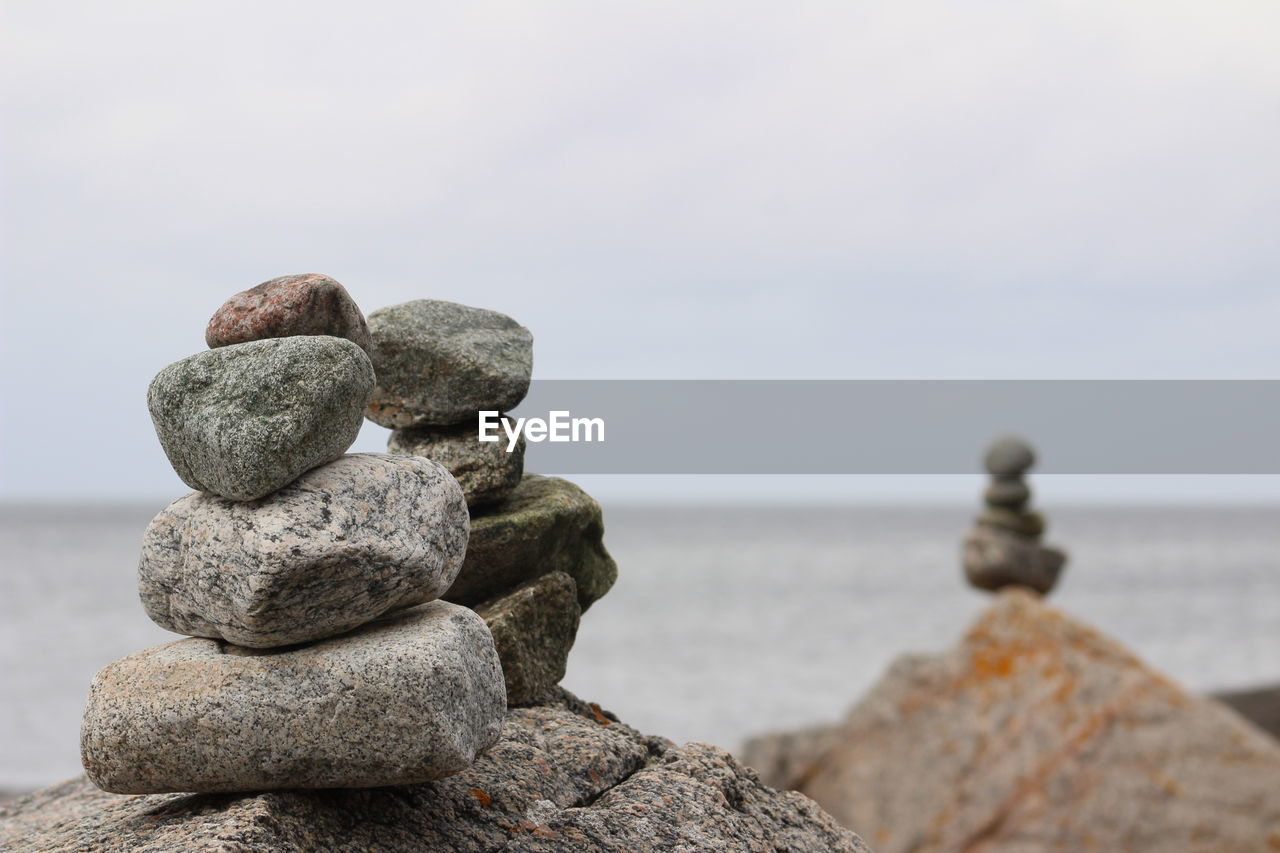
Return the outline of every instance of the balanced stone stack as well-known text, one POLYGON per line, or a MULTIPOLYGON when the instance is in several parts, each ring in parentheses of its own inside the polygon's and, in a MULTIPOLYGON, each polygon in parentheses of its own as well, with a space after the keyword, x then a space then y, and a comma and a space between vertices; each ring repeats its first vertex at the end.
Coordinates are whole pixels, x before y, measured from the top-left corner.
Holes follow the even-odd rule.
POLYGON ((581 613, 607 592, 617 577, 616 565, 603 546, 603 524, 599 505, 578 487, 562 479, 523 473, 524 439, 508 453, 508 441, 480 442, 478 412, 506 412, 520 403, 530 386, 532 367, 532 334, 511 318, 492 311, 434 300, 418 300, 374 311, 370 316, 371 356, 379 380, 367 412, 371 421, 393 429, 388 445, 389 453, 431 458, 449 470, 462 486, 470 510, 471 534, 463 568, 443 598, 476 609, 490 627, 502 662, 509 706, 534 705, 555 694, 575 638, 581 613))
POLYGON ((498 740, 506 711, 504 680, 491 633, 479 614, 439 599, 462 570, 470 523, 462 488, 446 468, 425 458, 370 454, 348 455, 376 383, 365 319, 341 285, 322 275, 277 278, 230 298, 208 324, 209 349, 164 368, 151 383, 147 399, 160 442, 179 476, 197 491, 174 502, 154 519, 145 533, 139 569, 140 596, 147 614, 163 628, 192 637, 134 654, 102 669, 91 686, 82 729, 82 758, 91 781, 114 793, 209 792, 402 785, 439 779, 460 772, 498 740))
POLYGON ((1031 492, 1023 476, 1035 463, 1035 451, 1025 442, 1016 438, 1004 438, 995 442, 986 453, 984 464, 992 479, 984 494, 986 509, 977 520, 975 530, 966 538, 963 548, 963 566, 969 583, 979 589, 994 591, 1010 586, 1025 586, 1045 595, 1054 587, 1066 560, 1066 554, 1058 549, 1041 545, 1040 539, 1045 529, 1044 517, 1029 509, 1031 492))

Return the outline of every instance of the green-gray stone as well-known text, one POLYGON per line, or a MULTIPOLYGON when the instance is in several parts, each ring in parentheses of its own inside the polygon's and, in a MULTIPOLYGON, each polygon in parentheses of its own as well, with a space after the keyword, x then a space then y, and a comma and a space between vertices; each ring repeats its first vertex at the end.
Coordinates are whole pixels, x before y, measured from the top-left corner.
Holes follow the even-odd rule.
POLYGON ((985 490, 984 499, 987 505, 1017 510, 1026 505, 1030 498, 1031 494, 1029 487, 1021 479, 996 479, 985 490))
POLYGON ((482 442, 478 440, 478 422, 474 419, 463 424, 443 427, 427 426, 393 430, 388 441, 388 453, 429 458, 445 467, 459 481, 469 507, 473 508, 495 503, 508 495, 521 482, 526 443, 522 432, 511 452, 507 451, 508 441, 504 434, 498 442, 482 442))
POLYGON ((573 580, 564 572, 553 572, 521 585, 505 595, 476 606, 476 611, 485 621, 491 632, 501 661, 509 706, 529 705, 542 701, 564 676, 569 653, 573 645, 580 619, 580 609, 573 580))
POLYGON ((984 464, 988 472, 997 477, 1015 477, 1030 469, 1035 463, 1034 451, 1028 443, 1016 437, 1007 437, 998 440, 991 445, 984 458, 984 464))
POLYGON ((381 426, 392 428, 426 425, 452 425, 475 419, 478 410, 506 411, 516 406, 527 394, 532 372, 532 334, 506 314, 437 300, 422 299, 380 309, 368 315, 368 324, 372 341, 370 353, 379 381, 366 415, 381 426))
POLYGON ((603 520, 599 504, 576 485, 559 478, 527 474, 506 500, 472 513, 470 538, 462 570, 444 598, 470 607, 500 595, 526 581, 560 570, 574 579, 582 611, 607 592, 617 578, 617 567, 603 545, 603 520))
POLYGON ((1042 535, 1046 527, 1044 519, 1040 514, 1032 512, 1021 512, 999 507, 989 507, 976 519, 979 525, 1001 529, 1030 538, 1037 538, 1042 535))
POLYGON ((372 364, 361 348, 349 340, 326 336, 297 336, 253 341, 200 352, 166 367, 153 379, 148 391, 148 405, 160 442, 179 477, 191 488, 234 500, 253 500, 273 493, 312 468, 340 458, 356 439, 366 404, 375 381, 372 364))

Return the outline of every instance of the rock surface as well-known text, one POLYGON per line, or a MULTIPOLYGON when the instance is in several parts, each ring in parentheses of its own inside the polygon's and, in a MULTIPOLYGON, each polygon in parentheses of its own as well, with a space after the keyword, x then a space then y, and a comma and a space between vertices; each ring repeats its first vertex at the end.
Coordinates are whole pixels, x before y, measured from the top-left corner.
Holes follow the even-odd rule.
POLYGON ((527 329, 501 313, 425 298, 371 312, 368 321, 373 344, 371 354, 379 382, 366 416, 383 427, 396 428, 423 425, 452 425, 474 420, 479 410, 508 411, 526 396, 532 373, 532 335, 527 329))
POLYGON ((1014 437, 1005 437, 994 442, 984 456, 984 466, 991 475, 997 478, 1017 478, 1036 464, 1034 449, 1024 440, 1014 437))
POLYGON ((471 606, 500 595, 526 581, 558 570, 574 579, 582 612, 607 592, 617 578, 617 567, 603 545, 603 520, 599 504, 576 485, 559 478, 526 474, 517 488, 505 500, 472 514, 470 539, 463 568, 444 598, 471 606))
POLYGON ((500 501, 513 491, 522 479, 526 443, 522 432, 511 452, 507 451, 508 440, 504 434, 499 442, 482 442, 478 440, 478 422, 474 419, 465 423, 447 427, 418 427, 393 431, 388 442, 388 453, 426 457, 439 462, 460 482, 469 507, 479 507, 500 501))
POLYGON ((1252 853, 1280 846, 1280 744, 1216 702, 1191 695, 1147 667, 1118 644, 1043 603, 1031 592, 1013 589, 1001 593, 952 653, 900 660, 840 726, 838 742, 798 776, 799 787, 848 826, 858 826, 880 853, 1096 851, 1252 853))
POLYGON ((542 700, 564 677, 568 656, 574 642, 580 619, 580 612, 574 581, 564 572, 554 572, 526 583, 501 597, 477 606, 476 611, 490 628, 502 664, 509 706, 528 705, 542 700))
POLYGON ((324 336, 304 336, 261 340, 204 351, 168 366, 153 379, 148 391, 148 404, 157 435, 175 471, 189 487, 234 500, 252 500, 272 493, 312 468, 338 458, 352 445, 360 428, 364 408, 374 384, 373 367, 364 352, 349 340, 324 336))
POLYGON ((731 853, 866 853, 867 848, 806 798, 765 788, 755 775, 719 749, 698 743, 679 748, 662 739, 644 736, 564 693, 555 703, 510 711, 499 742, 463 773, 437 782, 395 788, 232 795, 170 795, 123 797, 98 792, 83 778, 57 785, 0 809, 0 848, 16 853, 93 850, 99 853, 303 853, 426 853, 433 850, 460 853, 638 853, 716 851, 731 853))
POLYGON ((484 621, 469 609, 437 600, 361 627, 352 633, 310 645, 258 652, 207 639, 187 639, 135 653, 102 669, 92 683, 81 731, 82 759, 89 778, 104 790, 120 793, 209 792, 397 785, 439 779, 463 770, 498 738, 506 708, 500 663, 484 621))
POLYGON ((364 315, 342 285, 328 276, 313 273, 278 277, 231 296, 215 313, 206 328, 206 343, 213 348, 262 339, 309 335, 325 335, 348 339, 366 352, 372 344, 364 315))
POLYGON ((1015 585, 1024 586, 1042 594, 1050 592, 1056 584, 1067 557, 1061 550, 1041 545, 1033 539, 990 526, 980 525, 963 541, 962 562, 968 583, 977 588, 992 591, 1015 585))
POLYGON ((146 614, 165 630, 261 648, 308 642, 342 633, 392 610, 436 599, 451 585, 462 565, 469 528, 468 512, 458 484, 442 466, 425 458, 355 453, 313 469, 270 497, 243 503, 197 492, 175 501, 152 521, 145 532, 139 567, 139 592, 146 614))

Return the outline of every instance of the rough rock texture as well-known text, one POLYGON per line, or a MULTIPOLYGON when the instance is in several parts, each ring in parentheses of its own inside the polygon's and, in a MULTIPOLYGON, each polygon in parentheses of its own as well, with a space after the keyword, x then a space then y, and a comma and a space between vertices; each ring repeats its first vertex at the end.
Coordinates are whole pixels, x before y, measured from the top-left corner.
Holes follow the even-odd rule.
POLYGON ((508 706, 533 704, 543 699, 564 677, 568 656, 575 639, 580 617, 575 584, 564 572, 553 572, 522 585, 504 596, 477 606, 476 610, 490 628, 501 660, 506 685, 508 706))
POLYGON ((426 458, 354 453, 310 471, 279 491, 258 501, 236 502, 197 492, 175 501, 153 520, 145 532, 139 567, 139 592, 145 611, 160 627, 179 633, 227 640, 238 645, 264 648, 311 641, 342 633, 392 610, 436 599, 451 585, 462 565, 470 524, 459 485, 442 466, 426 458))
POLYGON ((500 501, 513 491, 522 479, 526 443, 522 432, 511 451, 507 452, 508 440, 504 433, 499 442, 482 442, 478 440, 478 423, 474 418, 468 422, 449 427, 419 427, 393 431, 388 442, 388 453, 428 457, 442 464, 461 484, 469 507, 478 507, 500 501))
POLYGON ((962 554, 963 567, 969 583, 979 589, 994 591, 1013 585, 1024 586, 1046 595, 1056 584, 1067 557, 1061 550, 1041 545, 1033 539, 981 524, 965 539, 962 554))
POLYGON ((206 328, 206 342, 211 349, 261 339, 308 335, 325 335, 348 339, 366 351, 371 347, 371 339, 365 318, 354 301, 340 283, 325 275, 312 273, 278 277, 231 296, 215 313, 206 328))
POLYGON ((612 586, 617 576, 617 566, 604 548, 602 514, 597 502, 575 485, 563 479, 527 474, 507 499, 472 514, 470 539, 463 568, 444 598, 471 606, 502 594, 525 581, 559 570, 569 575, 576 584, 579 604, 584 612, 612 586))
POLYGON ((804 775, 822 756, 826 751, 839 743, 840 726, 836 724, 821 724, 794 731, 766 734, 747 739, 740 751, 741 761, 755 770, 766 785, 783 789, 794 789, 800 786, 804 775))
POLYGON ((325 336, 304 336, 261 340, 204 351, 166 367, 150 383, 147 402, 160 441, 177 474, 190 487, 235 500, 251 500, 270 494, 310 469, 338 458, 352 445, 360 428, 364 408, 374 384, 373 367, 364 352, 349 340, 325 336))
POLYGON ((866 853, 867 848, 805 797, 765 788, 754 774, 717 748, 697 743, 678 748, 661 739, 643 736, 593 707, 562 693, 552 704, 510 711, 499 742, 463 773, 437 782, 393 788, 230 795, 171 795, 124 797, 100 793, 82 777, 44 790, 0 810, 0 847, 12 853, 92 850, 96 853, 413 853, 448 851, 455 853, 694 853, 700 851, 739 853, 866 853))
POLYGON ((353 633, 314 644, 260 652, 206 639, 187 639, 135 653, 103 669, 93 680, 81 730, 81 757, 90 779, 105 790, 120 793, 206 792, 397 785, 441 778, 463 770, 498 738, 506 708, 500 663, 484 621, 469 609, 437 600, 364 626, 353 633))
POLYGON ((373 343, 371 354, 379 382, 366 416, 383 427, 398 428, 421 425, 451 425, 474 420, 478 410, 508 411, 520 402, 528 391, 532 370, 532 335, 528 330, 504 314, 448 302, 422 299, 380 309, 369 315, 369 327, 373 343))
POLYGON ((1280 744, 1216 702, 1191 695, 1151 670, 1116 643, 1041 602, 1032 592, 1013 589, 1003 592, 950 654, 900 660, 842 724, 838 742, 798 778, 799 787, 846 825, 860 828, 880 853, 1095 851, 1241 853, 1280 848, 1280 744))

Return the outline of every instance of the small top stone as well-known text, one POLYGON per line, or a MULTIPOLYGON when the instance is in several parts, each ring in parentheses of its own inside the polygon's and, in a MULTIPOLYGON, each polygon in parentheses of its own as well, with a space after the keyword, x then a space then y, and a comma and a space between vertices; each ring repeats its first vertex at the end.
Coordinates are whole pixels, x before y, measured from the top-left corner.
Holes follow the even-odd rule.
POLYGON ((212 316, 206 330, 206 342, 211 349, 260 339, 310 335, 325 335, 349 339, 367 352, 372 344, 366 321, 358 306, 339 282, 323 274, 309 273, 278 277, 231 296, 212 316))
POLYGON ((448 426, 475 419, 478 410, 510 411, 526 396, 532 374, 532 334, 505 314, 438 300, 420 299, 374 311, 368 318, 373 345, 369 353, 379 381, 368 407, 367 418, 380 425, 391 429, 425 425, 448 426))
POLYGON ((992 476, 1005 478, 1020 476, 1035 464, 1035 456, 1033 448, 1025 441, 1016 437, 1006 437, 998 440, 991 445, 984 458, 985 467, 992 476))

